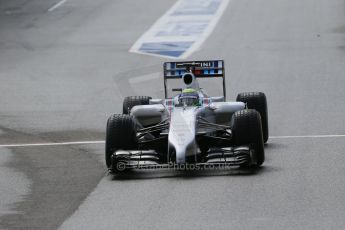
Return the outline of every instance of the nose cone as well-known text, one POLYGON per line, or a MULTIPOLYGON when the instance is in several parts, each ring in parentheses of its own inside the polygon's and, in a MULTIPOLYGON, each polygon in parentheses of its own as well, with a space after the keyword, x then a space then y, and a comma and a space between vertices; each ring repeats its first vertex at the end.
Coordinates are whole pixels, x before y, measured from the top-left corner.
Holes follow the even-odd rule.
POLYGON ((196 155, 197 148, 195 140, 196 124, 196 108, 189 108, 185 109, 181 108, 175 108, 171 116, 171 123, 169 133, 169 148, 174 148, 176 153, 176 163, 181 164, 186 163, 186 156, 191 156, 196 155))

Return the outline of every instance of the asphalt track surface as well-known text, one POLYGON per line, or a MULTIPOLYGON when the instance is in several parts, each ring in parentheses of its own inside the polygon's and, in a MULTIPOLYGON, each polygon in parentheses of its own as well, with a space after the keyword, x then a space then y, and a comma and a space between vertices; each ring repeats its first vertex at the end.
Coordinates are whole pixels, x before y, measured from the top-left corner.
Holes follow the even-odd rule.
MULTIPOLYGON (((340 136, 271 138, 266 147, 266 161, 261 169, 252 171, 231 170, 194 172, 189 174, 167 171, 136 173, 124 178, 107 176, 103 160, 104 147, 103 143, 49 146, 0 147, 0 182, 1 204, 0 229, 182 229, 342 229, 345 224, 345 166, 345 138, 340 136)), ((0 0, 0 145, 31 143, 94 141, 104 140, 106 118, 112 114, 121 112, 122 98, 127 95, 143 95, 162 96, 162 80, 155 77, 167 59, 129 53, 129 48, 157 19, 173 5, 175 1, 147 0, 112 1, 70 0, 49 11, 59 1, 27 0, 0 0)), ((273 136, 345 135, 345 67, 345 2, 341 0, 240 0, 232 0, 211 36, 189 59, 224 59, 226 64, 228 96, 232 100, 240 91, 264 91, 268 97, 270 133, 273 136)))

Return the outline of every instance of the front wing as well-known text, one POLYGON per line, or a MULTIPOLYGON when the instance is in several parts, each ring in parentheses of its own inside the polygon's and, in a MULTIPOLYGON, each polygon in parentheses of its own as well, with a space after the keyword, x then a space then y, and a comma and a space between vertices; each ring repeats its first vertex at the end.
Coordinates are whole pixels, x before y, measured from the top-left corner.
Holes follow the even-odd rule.
POLYGON ((242 166, 244 165, 249 166, 253 164, 255 160, 253 158, 252 149, 248 146, 237 146, 239 147, 217 148, 213 148, 209 150, 203 161, 195 163, 191 163, 180 165, 178 165, 173 162, 165 161, 167 162, 162 161, 162 156, 158 153, 154 151, 149 150, 145 151, 141 151, 135 150, 136 151, 120 150, 115 152, 112 157, 112 164, 111 171, 124 171, 130 169, 177 169, 216 168, 221 168, 235 166, 242 166))

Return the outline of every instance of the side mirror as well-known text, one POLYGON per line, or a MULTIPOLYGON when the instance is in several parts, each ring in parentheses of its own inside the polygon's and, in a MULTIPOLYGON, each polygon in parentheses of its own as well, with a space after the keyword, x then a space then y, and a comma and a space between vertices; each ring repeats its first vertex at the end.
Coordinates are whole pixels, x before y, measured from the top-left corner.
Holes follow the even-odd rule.
POLYGON ((184 90, 181 88, 173 88, 172 91, 175 92, 182 92, 184 90))
POLYGON ((163 104, 163 99, 150 99, 149 103, 150 105, 157 104, 163 104))

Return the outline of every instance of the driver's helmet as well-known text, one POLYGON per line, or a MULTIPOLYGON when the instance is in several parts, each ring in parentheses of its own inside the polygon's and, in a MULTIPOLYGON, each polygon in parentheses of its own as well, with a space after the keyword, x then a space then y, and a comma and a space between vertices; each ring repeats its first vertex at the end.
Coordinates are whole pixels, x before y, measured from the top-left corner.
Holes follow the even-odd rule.
POLYGON ((190 88, 187 88, 183 90, 179 97, 179 102, 181 105, 188 106, 199 106, 200 104, 199 100, 199 96, 198 92, 194 89, 190 88))

